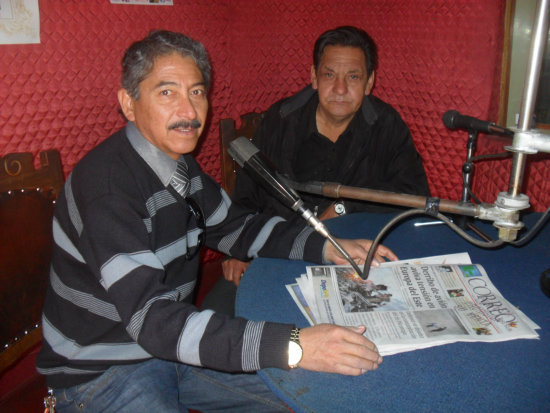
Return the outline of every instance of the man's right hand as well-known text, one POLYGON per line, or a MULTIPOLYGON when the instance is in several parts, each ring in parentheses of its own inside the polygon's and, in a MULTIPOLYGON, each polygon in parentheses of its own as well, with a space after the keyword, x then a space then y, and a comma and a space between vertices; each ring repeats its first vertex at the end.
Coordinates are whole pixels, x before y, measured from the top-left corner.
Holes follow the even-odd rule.
POLYGON ((356 376, 371 370, 377 369, 379 364, 383 361, 375 344, 362 335, 366 330, 366 326, 345 327, 328 324, 322 324, 300 330, 300 341, 303 351, 303 356, 298 367, 313 371, 337 373, 356 376))
POLYGON ((245 262, 238 260, 234 258, 230 258, 222 261, 222 267, 224 278, 238 286, 243 275, 246 270, 250 264, 250 262, 245 262))

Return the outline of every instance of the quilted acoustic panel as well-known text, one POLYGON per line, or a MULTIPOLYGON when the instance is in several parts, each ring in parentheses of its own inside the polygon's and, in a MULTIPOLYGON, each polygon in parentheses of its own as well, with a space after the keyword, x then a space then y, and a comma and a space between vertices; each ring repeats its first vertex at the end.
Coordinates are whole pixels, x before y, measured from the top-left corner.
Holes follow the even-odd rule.
MULTIPOLYGON (((298 90, 308 83, 313 43, 321 32, 339 25, 350 24, 364 27, 379 44, 380 64, 374 93, 395 106, 409 125, 416 145, 423 157, 433 195, 451 199, 459 199, 461 184, 460 169, 466 153, 467 132, 446 130, 441 121, 442 114, 450 108, 481 119, 497 120, 505 1, 448 0, 350 0, 339 4, 326 0, 296 2, 292 0, 228 0, 221 2, 202 0, 174 0, 175 6, 111 5, 108 0, 40 0, 41 45, 0 45, 0 154, 17 151, 37 152, 49 148, 59 148, 65 172, 69 172, 83 155, 123 124, 115 94, 119 84, 121 55, 131 42, 142 37, 151 29, 162 28, 184 32, 203 42, 209 51, 213 67, 213 85, 210 95, 211 113, 204 137, 197 151, 198 160, 207 172, 220 180, 218 130, 219 119, 229 117, 236 119, 244 112, 265 110, 273 102, 298 90)), ((506 189, 509 163, 491 162, 476 169, 475 192, 485 201, 493 201, 497 192, 506 189)), ((530 162, 526 191, 537 211, 545 209, 550 203, 548 157, 542 156, 530 162)), ((480 144, 479 151, 493 150, 480 144)))

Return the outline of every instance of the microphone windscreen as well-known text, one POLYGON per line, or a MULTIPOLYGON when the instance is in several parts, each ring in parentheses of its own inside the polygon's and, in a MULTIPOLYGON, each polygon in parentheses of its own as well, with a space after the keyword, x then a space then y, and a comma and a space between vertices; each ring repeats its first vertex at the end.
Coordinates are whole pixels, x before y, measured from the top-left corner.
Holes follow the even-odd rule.
POLYGON ((252 178, 267 190, 274 194, 279 200, 292 209, 296 211, 302 208, 303 202, 298 196, 296 192, 290 187, 286 181, 278 172, 274 164, 251 142, 245 137, 240 137, 229 143, 228 152, 241 167, 250 174, 252 178))
POLYGON ((459 112, 455 110, 450 110, 446 112, 445 112, 442 118, 442 120, 445 126, 450 129, 455 129, 456 127, 455 123, 456 119, 459 114, 459 112))
POLYGON ((242 167, 250 158, 256 154, 259 150, 255 145, 251 143, 249 139, 245 137, 239 137, 231 142, 229 146, 228 151, 229 155, 242 167))

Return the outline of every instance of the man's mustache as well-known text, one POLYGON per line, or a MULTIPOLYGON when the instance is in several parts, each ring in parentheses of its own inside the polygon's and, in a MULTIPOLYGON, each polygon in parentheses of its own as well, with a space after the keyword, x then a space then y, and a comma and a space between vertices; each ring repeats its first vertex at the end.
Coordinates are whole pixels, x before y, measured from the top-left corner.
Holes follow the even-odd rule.
POLYGON ((184 120, 179 121, 174 123, 169 126, 169 130, 180 128, 187 129, 197 129, 201 127, 201 122, 196 119, 194 119, 190 121, 184 120))

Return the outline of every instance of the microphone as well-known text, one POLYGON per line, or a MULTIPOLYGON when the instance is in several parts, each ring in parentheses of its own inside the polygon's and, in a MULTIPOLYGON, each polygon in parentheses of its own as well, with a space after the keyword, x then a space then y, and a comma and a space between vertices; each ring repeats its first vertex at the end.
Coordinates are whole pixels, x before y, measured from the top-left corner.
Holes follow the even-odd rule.
POLYGON ((231 142, 228 149, 229 154, 245 171, 251 175, 253 179, 261 184, 266 190, 271 192, 286 206, 297 212, 302 213, 304 209, 303 202, 294 189, 288 184, 286 180, 276 169, 273 163, 246 137, 240 137, 231 142))
POLYGON ((512 130, 499 126, 494 123, 482 120, 472 117, 460 114, 457 110, 449 110, 443 114, 442 120, 445 126, 450 129, 464 129, 470 131, 477 131, 490 134, 496 134, 508 136, 512 136, 515 134, 512 130))
POLYGON ((351 257, 331 235, 326 227, 309 209, 305 208, 303 200, 299 197, 297 193, 277 170, 271 161, 246 137, 239 137, 231 142, 228 148, 228 153, 252 178, 275 196, 286 206, 297 212, 318 232, 330 241, 343 256, 347 259, 358 274, 363 278, 363 274, 361 270, 351 257))

